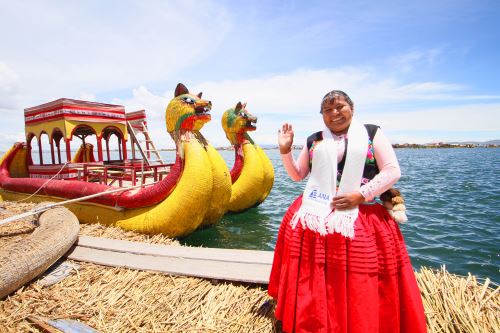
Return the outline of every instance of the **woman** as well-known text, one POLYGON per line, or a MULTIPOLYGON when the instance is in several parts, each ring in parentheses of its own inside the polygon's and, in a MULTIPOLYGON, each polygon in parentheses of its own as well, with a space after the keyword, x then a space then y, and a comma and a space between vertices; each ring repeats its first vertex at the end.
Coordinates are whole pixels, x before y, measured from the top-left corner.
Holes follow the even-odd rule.
POLYGON ((291 179, 298 181, 310 174, 304 193, 290 206, 283 219, 278 236, 268 291, 277 301, 275 313, 285 332, 426 332, 425 316, 419 290, 400 230, 383 206, 373 201, 374 197, 389 189, 400 177, 400 169, 391 145, 378 126, 360 124, 353 118, 354 106, 348 95, 335 89, 322 99, 321 112, 326 128, 310 136, 297 161, 292 157, 293 132, 292 125, 284 124, 279 132, 279 146, 284 165, 291 179))

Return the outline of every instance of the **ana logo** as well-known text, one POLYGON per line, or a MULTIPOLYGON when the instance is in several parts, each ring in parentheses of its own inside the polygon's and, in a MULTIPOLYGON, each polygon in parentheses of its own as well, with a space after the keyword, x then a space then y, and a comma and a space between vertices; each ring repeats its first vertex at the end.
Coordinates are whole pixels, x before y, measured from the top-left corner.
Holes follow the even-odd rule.
POLYGON ((329 202, 330 199, 330 195, 326 193, 319 192, 319 191, 315 189, 316 190, 311 191, 308 197, 308 198, 313 200, 316 201, 325 201, 329 202))
POLYGON ((329 201, 330 197, 328 194, 324 193, 320 193, 319 192, 318 197, 323 200, 329 201))

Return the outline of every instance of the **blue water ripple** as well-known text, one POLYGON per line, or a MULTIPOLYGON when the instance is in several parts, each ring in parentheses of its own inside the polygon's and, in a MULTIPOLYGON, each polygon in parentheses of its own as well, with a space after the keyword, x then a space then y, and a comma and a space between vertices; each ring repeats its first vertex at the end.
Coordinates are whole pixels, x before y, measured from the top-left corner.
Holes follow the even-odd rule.
MULTIPOLYGON (((496 282, 500 282, 500 213, 500 192, 498 187, 500 171, 500 149, 473 148, 475 149, 457 148, 455 149, 397 149, 396 153, 402 170, 402 175, 396 187, 400 189, 405 197, 409 222, 401 227, 413 265, 417 268, 423 265, 438 268, 443 264, 453 273, 464 275, 470 272, 484 278, 488 277, 496 282)), ((291 203, 303 190, 306 181, 294 182, 289 179, 281 163, 279 150, 265 150, 275 167, 275 184, 267 200, 258 207, 249 210, 244 213, 227 215, 216 226, 198 231, 180 241, 186 244, 213 247, 271 250, 274 248, 277 233, 282 217, 291 203)), ((234 153, 230 151, 221 152, 230 169, 234 162, 234 153)))

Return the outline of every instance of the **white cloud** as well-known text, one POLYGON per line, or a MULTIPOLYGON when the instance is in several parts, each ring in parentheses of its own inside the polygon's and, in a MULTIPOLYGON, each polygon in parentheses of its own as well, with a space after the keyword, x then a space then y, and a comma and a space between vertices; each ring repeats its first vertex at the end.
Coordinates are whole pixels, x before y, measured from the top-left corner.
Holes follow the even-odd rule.
POLYGON ((21 84, 18 75, 9 67, 5 63, 0 62, 0 112, 11 111, 19 107, 20 100, 20 96, 21 84))
POLYGON ((81 91, 79 96, 78 99, 89 101, 96 101, 96 96, 94 94, 83 91, 81 91))
POLYGON ((139 110, 144 109, 148 110, 148 119, 157 121, 155 120, 163 119, 164 115, 164 111, 170 99, 164 96, 160 96, 156 95, 151 92, 144 86, 140 86, 132 91, 132 98, 127 100, 118 99, 114 99, 112 102, 117 104, 121 104, 125 106, 127 112, 131 112, 139 110))
POLYGON ((23 129, 21 128, 22 131, 20 131, 16 133, 0 133, 0 156, 2 156, 4 152, 5 152, 12 147, 14 143, 19 142, 24 142, 25 138, 23 129))
POLYGON ((428 50, 415 50, 392 57, 388 60, 389 68, 399 71, 403 73, 408 73, 423 65, 433 65, 442 54, 443 52, 443 48, 435 48, 428 50))
MULTIPOLYGON (((311 70, 300 66, 322 67, 324 55, 328 52, 328 63, 342 64, 360 60, 334 60, 346 50, 364 55, 365 36, 377 37, 377 28, 388 22, 405 20, 398 9, 378 4, 372 8, 363 2, 355 5, 351 21, 363 24, 338 25, 329 13, 326 18, 317 14, 325 9, 308 6, 306 10, 295 11, 296 4, 231 4, 209 0, 201 1, 113 1, 55 2, 21 1, 2 1, 0 25, 2 39, 0 57, 0 113, 11 112, 0 126, 3 143, 11 138, 22 137, 22 112, 24 108, 62 97, 95 100, 107 96, 103 101, 124 104, 128 111, 146 108, 153 137, 160 147, 173 145, 165 130, 164 117, 165 108, 173 94, 174 87, 166 87, 166 92, 157 92, 161 82, 176 82, 178 77, 190 79, 192 92, 204 91, 204 96, 213 102, 213 119, 202 131, 216 145, 227 144, 219 123, 224 110, 241 101, 248 101, 248 109, 259 117, 258 130, 252 134, 257 142, 274 144, 277 129, 284 120, 294 122, 298 142, 322 126, 318 113, 321 96, 332 89, 340 89, 349 93, 355 102, 357 114, 382 124, 389 132, 403 128, 422 131, 479 131, 498 127, 498 95, 469 94, 466 90, 479 82, 414 82, 407 74, 449 59, 450 50, 458 47, 426 44, 424 50, 415 50, 394 56, 387 52, 380 55, 389 61, 379 71, 371 67, 344 67, 311 70), (230 80, 212 80, 203 78, 218 69, 221 61, 237 74, 223 72, 224 77, 238 77, 242 71, 235 64, 258 64, 249 68, 261 72, 295 70, 273 74, 230 80), (245 62, 237 62, 232 57, 246 58, 245 62), (331 35, 338 47, 331 48, 331 35), (477 112, 470 115, 466 112, 474 107, 477 112)), ((436 13, 447 12, 447 8, 433 6, 436 13)), ((411 49, 413 45, 401 43, 401 50, 411 49)), ((373 50, 386 47, 383 40, 373 50)), ((421 10, 421 5, 412 10, 421 10)))
POLYGON ((77 98, 82 91, 91 94, 101 93, 106 91, 128 89, 139 84, 167 79, 177 72, 202 61, 216 49, 230 29, 231 21, 225 9, 208 1, 201 2, 187 1, 125 1, 121 3, 93 1, 64 3, 27 1, 20 3, 3 1, 0 31, 9 31, 13 34, 2 33, 2 50, 0 58, 18 76, 18 80, 23 87, 23 105, 41 103, 53 98, 66 97, 77 98))
MULTIPOLYGON (((301 144, 309 134, 322 128, 323 124, 319 112, 319 105, 323 94, 334 88, 344 90, 349 93, 355 102, 357 115, 363 122, 380 124, 387 133, 398 133, 393 139, 394 142, 417 142, 442 141, 442 137, 434 137, 422 134, 430 131, 437 136, 444 132, 498 131, 500 124, 498 113, 500 109, 500 103, 485 104, 484 100, 493 99, 499 100, 500 96, 481 96, 467 95, 461 85, 433 82, 400 83, 396 78, 381 78, 372 68, 348 68, 321 70, 298 70, 287 74, 242 80, 199 82, 188 88, 194 93, 203 92, 203 96, 213 102, 212 120, 202 129, 202 133, 216 146, 224 146, 228 144, 220 124, 222 113, 239 101, 248 102, 247 109, 258 117, 257 131, 251 134, 258 144, 275 144, 277 130, 283 122, 290 122, 295 126, 296 143, 301 144), (413 106, 414 102, 427 103, 417 109, 413 106), (431 107, 436 102, 453 105, 431 107), (469 104, 468 99, 480 100, 480 103, 469 104), (400 131, 409 131, 409 135, 401 135, 400 131)), ((143 109, 147 111, 149 127, 153 138, 159 148, 175 146, 165 129, 165 109, 173 94, 174 86, 162 94, 155 94, 142 85, 132 91, 130 98, 113 99, 112 103, 125 105, 127 112, 143 109)))
MULTIPOLYGON (((461 85, 433 82, 419 82, 408 84, 399 83, 396 79, 382 79, 371 69, 344 68, 327 70, 298 70, 285 75, 280 75, 244 80, 201 82, 189 88, 192 93, 203 91, 203 97, 209 99, 213 102, 212 119, 201 131, 215 145, 228 145, 220 124, 222 113, 239 101, 248 102, 247 109, 259 118, 257 131, 251 134, 258 144, 275 144, 277 130, 283 122, 292 122, 295 127, 297 144, 303 142, 309 133, 319 130, 323 126, 319 111, 319 105, 323 94, 334 88, 342 89, 350 94, 357 106, 358 115, 363 122, 380 124, 386 131, 391 132, 404 130, 413 131, 494 131, 500 128, 500 119, 497 115, 500 108, 500 104, 463 104, 469 98, 500 99, 500 96, 468 96, 461 85), (414 102, 429 102, 429 100, 456 104, 462 100, 462 105, 434 107, 423 106, 417 109, 412 106, 414 102), (378 111, 395 109, 396 104, 400 112, 378 111)), ((133 91, 132 98, 120 102, 135 109, 145 108, 148 113, 150 128, 159 147, 174 146, 165 131, 164 112, 169 100, 173 97, 173 88, 161 95, 155 95, 142 86, 133 91)), ((414 135, 414 140, 423 141, 420 137, 414 135)))
POLYGON ((427 108, 409 112, 395 112, 376 114, 364 115, 363 118, 366 122, 377 123, 393 131, 498 131, 500 134, 500 103, 494 104, 470 104, 432 108, 427 108))
POLYGON ((165 122, 165 110, 171 98, 164 96, 155 95, 142 85, 132 91, 132 97, 126 100, 120 99, 114 99, 111 103, 124 105, 127 113, 143 109, 146 110, 149 133, 158 148, 172 148, 176 146, 167 134, 165 122))

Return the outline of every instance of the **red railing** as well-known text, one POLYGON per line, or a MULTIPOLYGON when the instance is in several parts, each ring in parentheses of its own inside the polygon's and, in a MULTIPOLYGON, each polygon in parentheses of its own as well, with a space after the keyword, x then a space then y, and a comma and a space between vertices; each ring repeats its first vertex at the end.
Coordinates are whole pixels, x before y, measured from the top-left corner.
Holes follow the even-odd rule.
POLYGON ((112 185, 117 180, 120 187, 123 186, 123 181, 130 181, 134 187, 138 181, 145 183, 148 178, 152 178, 154 182, 160 181, 169 173, 170 169, 174 164, 162 164, 150 166, 133 164, 131 165, 109 165, 97 166, 84 164, 83 167, 81 176, 79 178, 84 181, 96 181, 108 185, 112 185), (112 181, 109 184, 108 181, 112 181))

